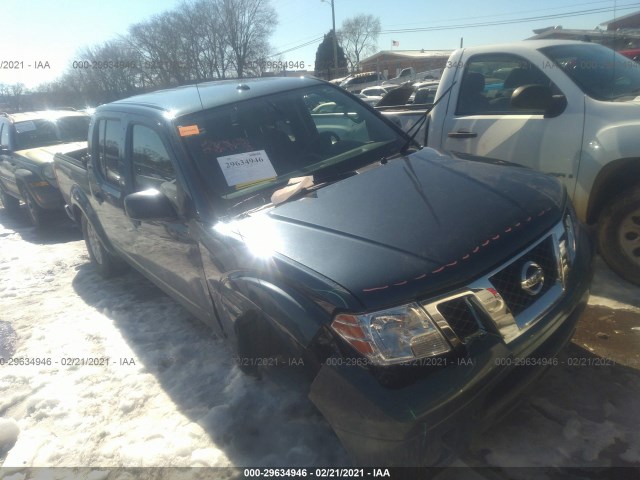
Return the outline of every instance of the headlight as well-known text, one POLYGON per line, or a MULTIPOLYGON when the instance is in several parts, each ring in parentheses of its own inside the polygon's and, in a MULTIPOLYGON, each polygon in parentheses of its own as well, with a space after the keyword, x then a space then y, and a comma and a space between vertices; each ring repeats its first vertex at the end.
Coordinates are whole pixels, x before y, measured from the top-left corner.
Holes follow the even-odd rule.
POLYGON ((578 225, 575 213, 570 202, 569 202, 563 216, 563 227, 564 231, 560 237, 558 242, 559 254, 558 263, 559 272, 563 287, 566 287, 570 271, 576 256, 576 236, 578 225))
POLYGON ((47 163, 42 169, 42 174, 52 185, 57 186, 57 178, 56 178, 52 163, 47 163))
POLYGON ((372 313, 358 315, 340 314, 335 317, 331 325, 332 329, 353 347, 376 365, 389 365, 416 360, 420 358, 448 353, 452 349, 426 312, 416 302, 406 305, 372 313))

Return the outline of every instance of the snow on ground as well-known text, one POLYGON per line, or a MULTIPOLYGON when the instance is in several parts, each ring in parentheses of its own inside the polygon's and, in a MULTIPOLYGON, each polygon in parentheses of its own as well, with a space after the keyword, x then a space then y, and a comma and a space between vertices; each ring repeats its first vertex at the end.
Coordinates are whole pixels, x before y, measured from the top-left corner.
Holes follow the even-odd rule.
POLYGON ((616 309, 630 310, 635 312, 640 313, 640 291, 608 269, 601 257, 596 257, 596 275, 592 284, 591 291, 590 304, 595 305, 599 305, 616 309))
MULTIPOLYGON (((139 274, 131 272, 112 280, 102 280, 91 267, 79 232, 67 223, 39 235, 20 218, 12 219, 0 208, 0 357, 40 359, 40 365, 0 365, 0 463, 3 467, 218 466, 334 466, 350 464, 334 433, 306 397, 307 387, 283 370, 257 379, 243 375, 235 365, 230 347, 139 274), (65 365, 73 358, 98 359, 98 365, 65 365)), ((470 453, 477 465, 505 466, 640 466, 640 365, 566 366, 567 359, 599 358, 574 344, 560 358, 566 364, 553 367, 525 401, 497 425, 476 440, 470 453)), ((631 309, 640 307, 638 289, 622 284, 613 292, 606 272, 596 276, 597 303, 631 309)))
POLYGON ((306 398, 306 392, 286 377, 274 375, 257 380, 243 375, 233 362, 232 352, 204 326, 140 275, 134 272, 106 282, 93 271, 78 231, 60 229, 45 241, 28 227, 0 228, 0 321, 11 326, 16 336, 14 358, 51 359, 52 365, 0 366, 0 460, 5 453, 4 466, 191 466, 344 464, 348 461, 333 432, 306 398), (62 365, 73 358, 109 359, 107 365, 62 365))

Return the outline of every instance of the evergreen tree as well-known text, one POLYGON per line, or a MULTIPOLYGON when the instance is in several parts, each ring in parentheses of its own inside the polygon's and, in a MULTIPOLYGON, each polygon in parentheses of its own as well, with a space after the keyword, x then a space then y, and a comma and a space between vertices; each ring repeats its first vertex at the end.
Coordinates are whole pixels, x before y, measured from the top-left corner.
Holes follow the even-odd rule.
POLYGON ((318 47, 316 54, 315 67, 315 71, 317 76, 329 79, 342 76, 340 72, 346 74, 347 60, 343 48, 338 44, 337 48, 338 72, 335 71, 334 67, 333 44, 334 33, 331 29, 327 34, 324 35, 324 39, 318 47))

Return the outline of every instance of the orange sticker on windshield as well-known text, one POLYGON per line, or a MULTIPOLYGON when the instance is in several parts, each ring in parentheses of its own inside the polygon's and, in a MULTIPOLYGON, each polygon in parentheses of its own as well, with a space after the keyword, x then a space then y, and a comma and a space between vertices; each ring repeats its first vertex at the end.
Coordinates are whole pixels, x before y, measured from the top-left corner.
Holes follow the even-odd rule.
POLYGON ((200 133, 199 129, 197 125, 190 125, 188 126, 180 126, 178 127, 179 133, 179 135, 183 137, 188 136, 197 135, 200 133))

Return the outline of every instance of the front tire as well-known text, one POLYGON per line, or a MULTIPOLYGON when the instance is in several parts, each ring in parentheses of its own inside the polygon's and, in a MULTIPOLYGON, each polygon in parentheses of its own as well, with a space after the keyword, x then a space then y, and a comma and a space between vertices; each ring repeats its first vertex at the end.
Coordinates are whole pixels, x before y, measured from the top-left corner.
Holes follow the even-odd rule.
POLYGON ((109 253, 104 247, 96 231, 90 221, 83 215, 81 220, 83 236, 91 261, 98 272, 104 278, 108 278, 121 273, 125 270, 126 266, 122 260, 109 253))
POLYGON ((45 223, 46 219, 45 210, 40 207, 34 197, 26 187, 22 186, 20 189, 21 195, 23 198, 26 205, 28 215, 32 225, 38 229, 42 228, 45 223))
POLYGON ((598 229, 598 242, 599 252, 611 269, 621 277, 636 285, 640 285, 640 187, 635 187, 614 198, 604 209, 600 215, 598 229))

